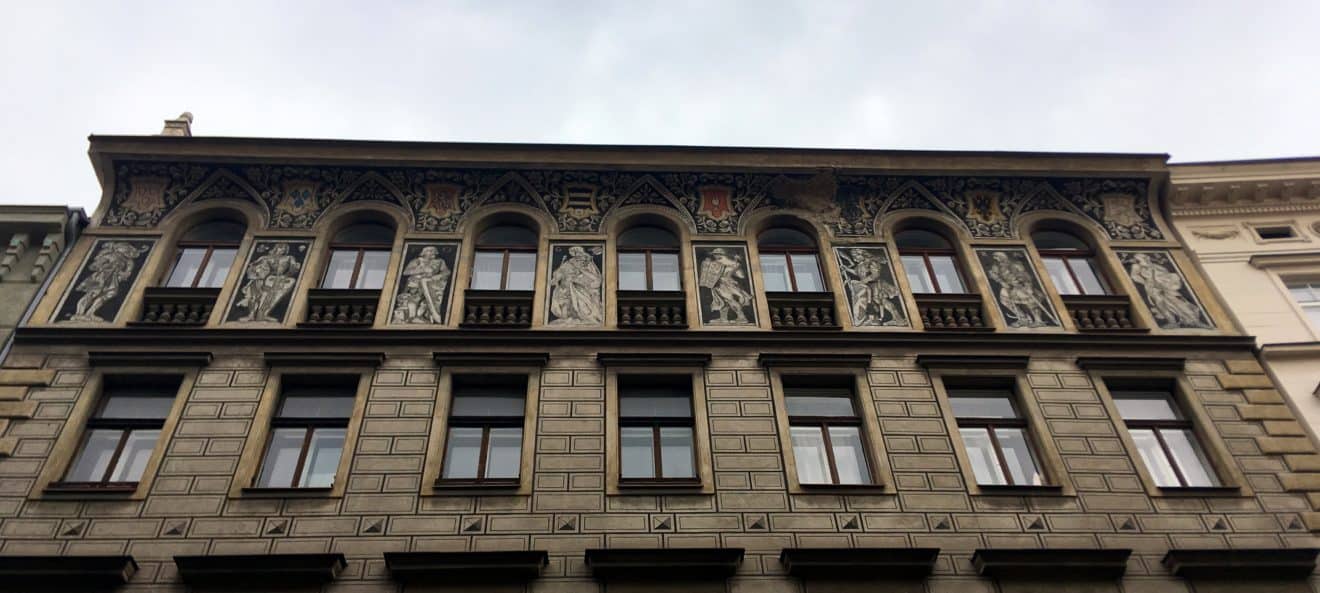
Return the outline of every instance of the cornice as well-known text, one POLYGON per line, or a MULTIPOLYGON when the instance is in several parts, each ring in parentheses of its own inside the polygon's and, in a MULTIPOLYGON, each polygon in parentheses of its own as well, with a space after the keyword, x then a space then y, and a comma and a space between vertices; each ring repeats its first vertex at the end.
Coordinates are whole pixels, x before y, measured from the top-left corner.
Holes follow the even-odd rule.
POLYGON ((600 352, 596 357, 598 362, 605 366, 633 366, 656 367, 703 367, 709 364, 711 357, 709 353, 620 352, 600 352))
MULTIPOLYGON (((299 366, 322 367, 359 368, 376 368, 385 360, 385 354, 381 352, 348 351, 338 352, 268 352, 264 352, 264 360, 268 366, 299 366)), ((262 345, 269 345, 266 341, 261 341, 262 345)))
POLYGON ((493 352, 433 352, 433 359, 439 366, 496 366, 519 367, 544 367, 549 359, 549 354, 542 352, 518 352, 497 351, 493 352))

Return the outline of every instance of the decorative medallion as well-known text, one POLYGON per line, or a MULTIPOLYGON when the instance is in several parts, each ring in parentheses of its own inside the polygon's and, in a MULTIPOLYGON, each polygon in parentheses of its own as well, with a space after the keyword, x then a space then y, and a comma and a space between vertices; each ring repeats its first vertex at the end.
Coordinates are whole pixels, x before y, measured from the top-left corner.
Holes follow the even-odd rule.
POLYGON ((702 324, 709 326, 756 326, 755 301, 748 266, 748 258, 745 245, 694 245, 694 253, 697 264, 697 280, 702 324))
POLYGON ((1116 251, 1117 256, 1145 302, 1158 326, 1163 329, 1213 329, 1214 325, 1188 285, 1185 278, 1168 252, 1161 250, 1144 250, 1140 251, 1116 251))
POLYGON ((704 186, 699 189, 699 204, 698 213, 715 221, 724 221, 731 217, 734 213, 732 201, 732 188, 721 186, 704 186))
POLYGON ((991 290, 1007 325, 1012 328, 1034 328, 1061 327, 1061 322, 1045 292, 1024 248, 977 248, 976 253, 989 281, 991 290))
POLYGON ((456 265, 459 247, 455 242, 407 242, 404 248, 403 264, 391 309, 390 323, 402 325, 445 325, 452 289, 452 278, 456 265))
POLYGON ((855 246, 851 247, 835 247, 835 253, 841 272, 853 325, 859 327, 909 327, 909 322, 887 250, 881 246, 855 246))
POLYGON ((276 226, 302 228, 309 227, 316 218, 320 208, 317 202, 317 193, 318 187, 316 182, 304 179, 288 180, 283 185, 282 196, 276 204, 274 210, 275 214, 276 226))
POLYGON ((109 323, 114 321, 155 243, 155 239, 97 239, 93 244, 87 258, 78 272, 55 316, 57 322, 80 322, 109 323))
POLYGON ((283 323, 288 311, 292 293, 298 284, 311 240, 280 240, 266 239, 255 242, 234 296, 234 301, 226 317, 226 323, 283 323))
POLYGON ((552 244, 550 269, 547 291, 547 325, 559 327, 598 327, 604 324, 604 293, 603 268, 604 246, 599 243, 578 243, 574 244, 552 244))

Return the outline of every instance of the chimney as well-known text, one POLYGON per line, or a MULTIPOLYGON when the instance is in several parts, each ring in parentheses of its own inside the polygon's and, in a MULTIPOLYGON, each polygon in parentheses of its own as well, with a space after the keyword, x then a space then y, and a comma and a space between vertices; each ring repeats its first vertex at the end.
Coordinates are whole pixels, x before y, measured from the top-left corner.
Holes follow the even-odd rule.
POLYGON ((164 136, 181 136, 186 137, 191 136, 191 124, 193 120, 193 115, 189 112, 184 112, 177 117, 178 118, 165 120, 163 129, 159 135, 164 136))

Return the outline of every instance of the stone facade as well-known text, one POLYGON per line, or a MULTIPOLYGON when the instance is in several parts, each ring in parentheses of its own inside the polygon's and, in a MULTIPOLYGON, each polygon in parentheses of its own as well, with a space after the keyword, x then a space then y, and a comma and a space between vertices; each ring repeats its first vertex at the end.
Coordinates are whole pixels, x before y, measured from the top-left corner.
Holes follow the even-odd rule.
POLYGON ((1320 544, 1320 455, 1236 326, 1158 214, 1165 165, 1159 157, 441 145, 94 137, 93 160, 107 182, 106 199, 0 371, 0 556, 131 556, 137 567, 122 591, 184 592, 188 556, 342 554, 344 565, 325 592, 502 591, 859 591, 887 587, 903 591, 1314 591, 1315 578, 1242 581, 1174 575, 1169 550, 1304 550, 1320 544), (333 486, 304 491, 253 488, 285 375, 351 373, 361 376, 333 486), (182 381, 139 482, 97 493, 57 488, 109 378, 177 374, 182 381), (455 376, 473 373, 528 376, 519 477, 498 489, 452 487, 439 480, 455 376), (673 372, 693 376, 695 483, 631 487, 619 480, 619 376, 673 372), (838 486, 800 483, 785 402, 786 377, 844 377, 853 387, 872 483, 838 486), (1018 488, 978 484, 950 405, 949 385, 990 378, 1010 383, 1046 482, 1018 488), (1142 462, 1108 385, 1152 379, 1170 385, 1220 483, 1208 489, 1160 488, 1142 462), (197 317, 180 327, 144 322, 182 233, 217 209, 239 213, 248 227, 226 279, 197 317), (623 328, 616 237, 634 221, 668 221, 680 241, 680 263, 685 327, 623 328), (472 256, 487 220, 531 220, 540 231, 534 287, 525 323, 480 327, 500 302, 473 313, 472 256), (1095 257, 1131 325, 1084 328, 1075 302, 1057 294, 1029 236, 1039 221, 1061 221, 1096 241, 1095 257), (889 276, 860 269, 847 248, 881 250, 874 261, 899 262, 895 233, 938 223, 953 237, 968 288, 957 303, 931 305, 894 266, 889 276), (549 563, 526 584, 406 584, 386 567, 391 553, 544 550, 549 563), (391 221, 397 232, 382 289, 345 306, 319 286, 329 241, 345 220, 391 221), (606 579, 586 559, 587 550, 705 550, 742 549, 734 575, 683 583, 606 579), (939 550, 929 576, 903 579, 887 573, 863 581, 790 576, 784 549, 939 550), (785 223, 814 235, 826 297, 808 302, 765 291, 757 235, 785 223), (61 314, 98 245, 109 240, 152 244, 117 308, 92 321, 61 314), (1131 550, 1114 573, 1035 577, 996 573, 987 551, 1131 550), (232 314, 247 281, 273 275, 295 279, 271 319, 243 322, 232 314), (447 244, 444 266, 411 266, 404 245, 447 244), (254 266, 262 242, 307 245, 290 260, 254 266), (356 321, 313 327, 312 312, 327 305, 353 311, 356 321), (1151 313, 1177 294, 1196 307, 1173 324, 1151 313), (553 278, 574 259, 602 275, 604 284, 553 278), (404 291, 416 306, 405 324, 363 311, 392 308, 404 291), (592 300, 554 303, 552 291, 575 291, 604 300, 597 324, 592 300), (1132 266, 1118 254, 1152 254, 1166 275, 1132 266), (1053 323, 1024 324, 1030 297, 1053 323), (746 308, 740 317, 709 308, 715 300, 746 308), (615 193, 623 179, 649 179, 631 193, 615 193), (722 246, 729 267, 704 270, 722 246), (154 176, 147 184, 133 181, 148 160, 154 176), (990 276, 980 263, 1014 266, 990 276), (746 303, 720 277, 751 293, 746 303), (985 318, 976 326, 965 325, 969 309, 985 318), (854 306, 869 289, 875 306, 854 306))
POLYGON ((5 246, 0 258, 0 361, 7 352, 13 331, 35 298, 40 295, 46 279, 59 263, 63 255, 87 224, 86 215, 81 211, 59 206, 0 206, 0 244, 5 246))

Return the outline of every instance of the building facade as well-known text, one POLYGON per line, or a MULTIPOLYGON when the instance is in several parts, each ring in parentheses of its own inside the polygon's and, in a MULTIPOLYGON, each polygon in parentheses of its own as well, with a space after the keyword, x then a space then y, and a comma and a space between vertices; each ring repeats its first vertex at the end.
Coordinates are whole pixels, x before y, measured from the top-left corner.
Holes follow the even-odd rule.
POLYGON ((0 575, 45 587, 94 582, 128 591, 251 590, 254 582, 336 592, 463 591, 1157 591, 1313 591, 1320 465, 1314 446, 1162 215, 1169 173, 1164 156, 381 143, 166 137, 92 137, 91 156, 105 192, 101 205, 17 339, 1 382, 0 575))
POLYGON ((1263 364, 1313 431, 1320 426, 1320 292, 1311 292, 1320 276, 1320 159, 1290 159, 1284 160, 1183 164, 1171 166, 1173 185, 1169 201, 1171 221, 1247 334, 1256 336, 1263 364))
POLYGON ((2 205, 0 209, 0 239, 6 247, 0 258, 0 362, 8 350, 14 329, 20 322, 35 298, 40 295, 49 275, 59 263, 63 254, 87 224, 87 218, 82 210, 58 206, 2 205))

